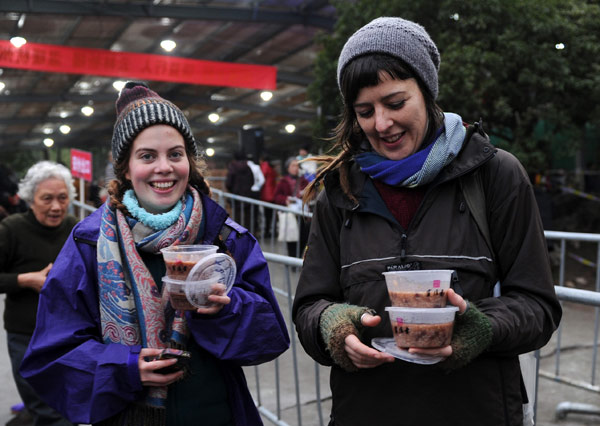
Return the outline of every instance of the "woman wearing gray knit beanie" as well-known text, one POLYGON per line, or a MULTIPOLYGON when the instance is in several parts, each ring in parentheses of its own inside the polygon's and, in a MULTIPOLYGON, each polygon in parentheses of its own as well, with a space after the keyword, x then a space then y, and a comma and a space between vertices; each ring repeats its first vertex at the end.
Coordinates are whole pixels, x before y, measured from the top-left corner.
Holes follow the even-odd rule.
POLYGON ((180 109, 141 83, 129 82, 122 91, 116 103, 117 117, 111 144, 115 175, 109 186, 110 200, 75 227, 48 275, 39 302, 36 329, 21 367, 21 373, 46 402, 74 423, 114 426, 263 425, 247 386, 242 366, 259 364, 275 358, 290 346, 287 329, 271 287, 267 263, 255 238, 244 228, 229 218, 227 212, 213 200, 202 173, 204 169, 189 123, 180 109), (210 254, 195 264, 189 256, 179 257, 170 266, 169 281, 161 249, 184 245, 205 245, 210 254), (219 274, 219 280, 206 289, 208 304, 202 304, 193 294, 199 280, 210 278, 212 272, 219 274))
POLYGON ((526 173, 514 156, 493 146, 479 123, 467 125, 458 114, 443 112, 436 103, 440 54, 423 26, 397 17, 382 17, 362 27, 348 39, 338 59, 338 84, 345 103, 332 150, 337 155, 314 158, 323 165, 305 192, 305 202, 317 196, 305 258, 294 301, 293 316, 302 346, 319 363, 332 366, 330 379, 333 401, 330 425, 433 425, 514 426, 524 424, 523 405, 529 400, 521 378, 518 355, 544 346, 558 326, 562 313, 554 289, 539 212, 526 173), (448 303, 459 308, 450 345, 431 348, 397 348, 386 309, 391 303, 382 272, 421 269, 454 270, 451 288, 447 292, 448 303))

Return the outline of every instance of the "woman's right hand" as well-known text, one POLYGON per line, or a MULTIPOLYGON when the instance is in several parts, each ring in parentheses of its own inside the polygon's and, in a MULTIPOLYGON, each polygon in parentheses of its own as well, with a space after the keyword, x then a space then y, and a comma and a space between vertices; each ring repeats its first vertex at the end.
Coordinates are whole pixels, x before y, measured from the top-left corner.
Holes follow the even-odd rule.
MULTIPOLYGON (((395 358, 391 355, 381 352, 362 343, 356 335, 351 334, 345 337, 345 350, 348 356, 348 357, 357 368, 373 368, 385 363, 395 362, 395 358)), ((366 327, 375 327, 381 320, 380 316, 374 316, 367 313, 362 315, 361 320, 362 325, 366 327)))
POLYGON ((156 370, 174 365, 178 360, 175 358, 160 360, 145 361, 146 358, 151 359, 159 355, 163 350, 159 348, 142 348, 139 356, 138 363, 142 385, 147 386, 158 386, 156 387, 166 386, 173 383, 182 378, 184 371, 178 371, 168 374, 155 373, 156 370))
POLYGON ((39 293, 44 285, 46 278, 53 264, 49 263, 46 267, 41 270, 27 273, 22 273, 17 275, 17 281, 19 286, 25 288, 30 288, 34 290, 39 293))

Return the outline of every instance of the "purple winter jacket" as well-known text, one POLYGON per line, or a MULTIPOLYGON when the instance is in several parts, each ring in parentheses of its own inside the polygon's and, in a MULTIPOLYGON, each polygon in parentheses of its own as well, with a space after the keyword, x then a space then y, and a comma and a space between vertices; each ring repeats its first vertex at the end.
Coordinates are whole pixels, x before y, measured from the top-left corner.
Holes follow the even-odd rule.
MULTIPOLYGON (((137 361, 141 347, 102 343, 98 296, 96 243, 98 239, 101 214, 104 205, 74 228, 52 268, 40 296, 36 328, 21 367, 21 373, 47 403, 74 423, 95 423, 119 413, 131 403, 144 397, 137 361)), ((225 243, 236 261, 237 271, 236 281, 230 294, 231 302, 215 315, 199 315, 191 311, 186 313, 191 334, 197 344, 217 359, 226 383, 231 410, 236 425, 261 425, 262 422, 247 388, 242 366, 259 364, 274 359, 288 348, 290 342, 286 326, 271 287, 267 263, 256 240, 247 230, 228 218, 226 211, 208 197, 202 195, 206 225, 204 235, 199 243, 212 244, 225 221, 233 229, 225 243)))

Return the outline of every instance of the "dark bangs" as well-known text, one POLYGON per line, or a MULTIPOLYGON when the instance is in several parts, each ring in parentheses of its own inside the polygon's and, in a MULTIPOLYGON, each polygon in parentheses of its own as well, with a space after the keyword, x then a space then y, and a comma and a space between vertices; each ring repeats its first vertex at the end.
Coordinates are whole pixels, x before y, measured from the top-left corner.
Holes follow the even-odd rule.
POLYGON ((346 103, 350 106, 354 104, 360 90, 366 87, 376 86, 380 82, 379 73, 383 71, 395 79, 402 80, 406 80, 412 78, 416 79, 422 92, 424 87, 415 73, 407 66, 397 58, 383 54, 368 54, 354 59, 347 65, 342 74, 342 78, 340 84, 342 93, 346 103))

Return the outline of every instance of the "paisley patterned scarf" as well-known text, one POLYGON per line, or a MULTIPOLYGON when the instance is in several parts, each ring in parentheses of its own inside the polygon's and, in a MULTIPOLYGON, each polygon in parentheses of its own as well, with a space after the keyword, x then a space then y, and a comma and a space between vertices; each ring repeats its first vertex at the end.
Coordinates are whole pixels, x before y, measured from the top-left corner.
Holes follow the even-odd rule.
MULTIPOLYGON (((159 253, 160 249, 174 245, 194 243, 197 239, 202 217, 202 205, 200 196, 194 188, 188 187, 181 212, 175 223, 162 230, 156 231, 131 218, 126 218, 121 210, 113 210, 107 206, 102 215, 97 251, 101 325, 103 341, 107 344, 118 343, 125 345, 138 345, 151 348, 180 347, 186 342, 188 331, 183 311, 173 311, 166 295, 160 293, 159 287, 141 258, 138 251, 159 253)), ((165 407, 167 392, 167 387, 150 387, 146 404, 159 408, 165 407)))

